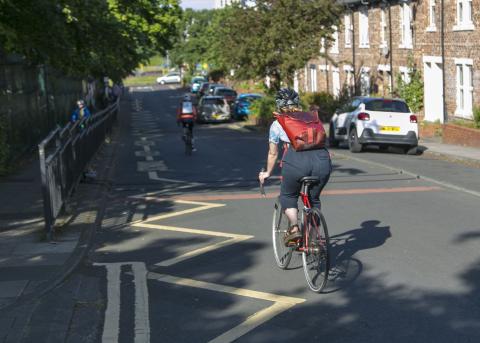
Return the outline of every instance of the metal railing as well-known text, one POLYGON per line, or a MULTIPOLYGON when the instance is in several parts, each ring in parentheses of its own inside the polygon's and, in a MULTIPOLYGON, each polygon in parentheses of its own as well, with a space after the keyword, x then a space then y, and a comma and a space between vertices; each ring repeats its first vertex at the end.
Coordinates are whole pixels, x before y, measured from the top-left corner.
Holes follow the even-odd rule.
POLYGON ((116 118, 119 106, 119 99, 117 101, 105 109, 75 123, 69 123, 63 128, 58 127, 49 134, 38 146, 39 152, 45 222, 45 228, 48 239, 53 239, 55 221, 64 208, 68 199, 83 176, 86 167, 112 129, 113 124, 116 118))

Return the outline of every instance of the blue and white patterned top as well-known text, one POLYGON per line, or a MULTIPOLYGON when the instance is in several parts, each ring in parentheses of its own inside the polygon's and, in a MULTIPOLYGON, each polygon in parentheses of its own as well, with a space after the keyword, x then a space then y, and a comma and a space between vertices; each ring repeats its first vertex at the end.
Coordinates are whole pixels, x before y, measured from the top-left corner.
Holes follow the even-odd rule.
POLYGON ((287 135, 277 120, 276 120, 271 124, 269 132, 269 142, 276 144, 278 144, 280 140, 281 141, 283 142, 290 143, 290 141, 287 135))

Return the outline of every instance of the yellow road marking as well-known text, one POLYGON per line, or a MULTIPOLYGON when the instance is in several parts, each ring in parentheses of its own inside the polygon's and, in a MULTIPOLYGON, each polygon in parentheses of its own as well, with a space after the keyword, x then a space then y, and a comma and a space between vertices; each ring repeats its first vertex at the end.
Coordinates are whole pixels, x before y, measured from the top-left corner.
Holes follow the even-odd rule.
MULTIPOLYGON (((157 262, 155 266, 167 267, 186 260, 217 249, 253 238, 255 236, 220 232, 209 230, 187 228, 161 225, 149 223, 150 222, 192 213, 225 206, 225 204, 210 203, 186 200, 174 200, 175 203, 191 205, 198 205, 199 207, 189 209, 155 216, 142 221, 138 221, 129 225, 133 227, 140 227, 161 230, 195 234, 229 238, 229 239, 209 245, 163 261, 157 262)), ((161 201, 172 201, 168 199, 158 199, 161 201)))
POLYGON ((227 331, 209 342, 210 343, 217 343, 232 342, 281 313, 300 303, 303 303, 306 299, 283 296, 269 293, 250 290, 196 280, 151 272, 148 277, 162 282, 178 285, 197 288, 257 299, 274 302, 271 306, 257 312, 249 317, 243 322, 227 331))
POLYGON ((159 225, 155 224, 145 224, 141 223, 136 223, 132 226, 143 227, 161 230, 188 233, 196 234, 213 236, 231 238, 253 238, 254 236, 236 234, 214 231, 199 229, 195 229, 179 227, 159 225))
POLYGON ((247 318, 245 321, 212 340, 208 343, 216 343, 233 342, 242 336, 281 313, 285 311, 294 306, 294 304, 284 303, 277 302, 269 307, 262 310, 247 318))
POLYGON ((226 246, 231 245, 251 238, 254 236, 247 236, 241 237, 233 238, 204 247, 191 251, 179 256, 166 260, 156 263, 155 266, 167 267, 193 257, 215 250, 226 246))
POLYGON ((149 274, 149 278, 168 283, 173 284, 203 289, 225 293, 263 300, 267 301, 283 303, 294 305, 296 304, 303 303, 306 299, 290 297, 274 294, 229 286, 211 283, 203 281, 186 278, 182 278, 170 275, 151 272, 149 274))

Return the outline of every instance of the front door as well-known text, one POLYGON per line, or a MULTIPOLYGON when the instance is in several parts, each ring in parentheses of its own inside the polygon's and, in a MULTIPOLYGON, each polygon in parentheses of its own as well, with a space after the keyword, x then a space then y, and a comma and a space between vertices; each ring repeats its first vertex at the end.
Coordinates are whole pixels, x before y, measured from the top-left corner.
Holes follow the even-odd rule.
POLYGON ((424 100, 425 120, 431 122, 440 121, 442 124, 444 120, 443 101, 443 94, 442 87, 443 83, 442 78, 442 64, 437 61, 424 61, 424 100))

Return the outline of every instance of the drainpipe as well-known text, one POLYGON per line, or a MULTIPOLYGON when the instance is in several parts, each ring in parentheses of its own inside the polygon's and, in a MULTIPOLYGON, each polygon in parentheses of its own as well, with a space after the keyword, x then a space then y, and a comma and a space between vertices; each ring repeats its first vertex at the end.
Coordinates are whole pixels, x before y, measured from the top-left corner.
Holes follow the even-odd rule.
POLYGON ((445 47, 444 26, 444 20, 445 22, 444 13, 444 0, 441 0, 441 43, 442 65, 442 97, 444 117, 444 123, 448 123, 448 117, 446 105, 446 96, 445 69, 445 47))
POLYGON ((394 80, 393 59, 393 53, 392 34, 392 30, 391 9, 391 5, 389 1, 388 3, 388 10, 389 30, 389 54, 390 72, 391 76, 390 77, 390 82, 391 96, 394 92, 394 80))
POLYGON ((354 92, 353 90, 354 96, 355 96, 359 95, 357 93, 356 74, 356 69, 355 50, 355 13, 356 12, 352 11, 352 54, 353 74, 353 80, 354 92))

